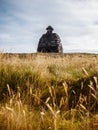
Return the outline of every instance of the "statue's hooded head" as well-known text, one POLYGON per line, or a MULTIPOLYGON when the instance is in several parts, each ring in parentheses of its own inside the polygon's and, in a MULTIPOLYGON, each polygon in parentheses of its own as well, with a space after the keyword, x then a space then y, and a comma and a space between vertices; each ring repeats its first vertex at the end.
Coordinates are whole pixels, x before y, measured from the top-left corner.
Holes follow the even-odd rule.
POLYGON ((48 34, 52 33, 53 29, 54 30, 52 26, 49 25, 46 29, 48 34))

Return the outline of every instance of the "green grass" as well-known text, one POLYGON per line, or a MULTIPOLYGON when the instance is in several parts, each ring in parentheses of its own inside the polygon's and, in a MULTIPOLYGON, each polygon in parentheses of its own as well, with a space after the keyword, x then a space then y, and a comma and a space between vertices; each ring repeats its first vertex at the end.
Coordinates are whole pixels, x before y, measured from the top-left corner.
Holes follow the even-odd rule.
POLYGON ((1 101, 0 110, 0 129, 3 130, 44 130, 97 130, 98 124, 97 112, 98 106, 98 82, 97 84, 98 76, 98 55, 90 54, 5 54, 1 53, 0 56, 0 103, 1 101))

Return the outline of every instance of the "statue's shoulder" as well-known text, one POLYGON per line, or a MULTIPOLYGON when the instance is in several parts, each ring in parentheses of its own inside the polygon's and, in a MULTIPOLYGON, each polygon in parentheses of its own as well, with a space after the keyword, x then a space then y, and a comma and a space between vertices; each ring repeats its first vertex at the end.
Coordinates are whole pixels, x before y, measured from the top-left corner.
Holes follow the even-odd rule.
POLYGON ((53 33, 54 36, 58 37, 60 36, 56 33, 53 33))
POLYGON ((59 35, 57 33, 53 33, 53 36, 58 39, 60 39, 59 35))
POLYGON ((43 34, 42 36, 43 38, 46 37, 46 34, 43 34))
POLYGON ((58 34, 56 33, 51 33, 55 36, 58 34))

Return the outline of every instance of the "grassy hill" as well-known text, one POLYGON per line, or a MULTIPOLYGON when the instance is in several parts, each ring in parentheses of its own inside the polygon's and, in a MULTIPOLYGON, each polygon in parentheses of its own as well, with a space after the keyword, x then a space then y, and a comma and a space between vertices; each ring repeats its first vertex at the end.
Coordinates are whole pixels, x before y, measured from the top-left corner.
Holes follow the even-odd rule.
POLYGON ((98 117, 97 113, 98 105, 98 55, 94 54, 78 54, 80 53, 72 54, 36 54, 38 53, 32 54, 7 54, 1 53, 0 56, 0 103, 1 101, 0 110, 0 129, 3 130, 5 129, 10 130, 16 129, 15 130, 56 130, 98 130, 98 117))

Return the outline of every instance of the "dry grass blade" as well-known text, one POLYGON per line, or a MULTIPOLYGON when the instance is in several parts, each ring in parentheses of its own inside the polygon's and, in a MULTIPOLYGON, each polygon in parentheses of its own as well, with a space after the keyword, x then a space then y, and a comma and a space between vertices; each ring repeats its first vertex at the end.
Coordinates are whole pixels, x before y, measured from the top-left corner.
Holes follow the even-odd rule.
POLYGON ((48 103, 46 105, 51 112, 53 116, 54 126, 54 130, 57 130, 57 115, 61 112, 58 110, 59 111, 53 110, 53 109, 48 103))
POLYGON ((93 87, 91 83, 89 83, 91 84, 87 86, 94 92, 95 94, 96 92, 96 91, 94 87, 93 87))
POLYGON ((98 102, 98 97, 95 96, 97 95, 94 95, 93 93, 91 94, 94 99, 98 102))
POLYGON ((12 94, 11 95, 11 90, 8 84, 7 83, 7 87, 9 94, 10 98, 12 94))
POLYGON ((95 76, 93 77, 96 85, 97 91, 98 89, 98 78, 95 76))
POLYGON ((63 85, 66 96, 68 97, 68 86, 66 82, 64 82, 63 85))
POLYGON ((83 110, 87 111, 86 107, 84 105, 80 104, 80 106, 83 110))
POLYGON ((56 97, 55 89, 52 85, 52 87, 49 86, 49 91, 52 98, 56 97))
POLYGON ((53 96, 52 87, 49 86, 49 92, 51 96, 52 98, 53 96))
POLYGON ((50 97, 48 97, 45 102, 47 105, 48 101, 49 103, 50 97))
POLYGON ((6 105, 6 107, 5 108, 11 112, 14 113, 14 110, 6 105))
POLYGON ((66 104, 65 103, 63 96, 60 101, 60 107, 61 109, 62 105, 66 104))
POLYGON ((32 89, 30 86, 30 91, 29 89, 31 96, 33 94, 32 89))
POLYGON ((89 75, 85 68, 82 68, 82 72, 83 71, 85 75, 89 76, 89 75))
POLYGON ((47 103, 46 105, 49 109, 54 117, 56 117, 55 113, 51 106, 47 103))

